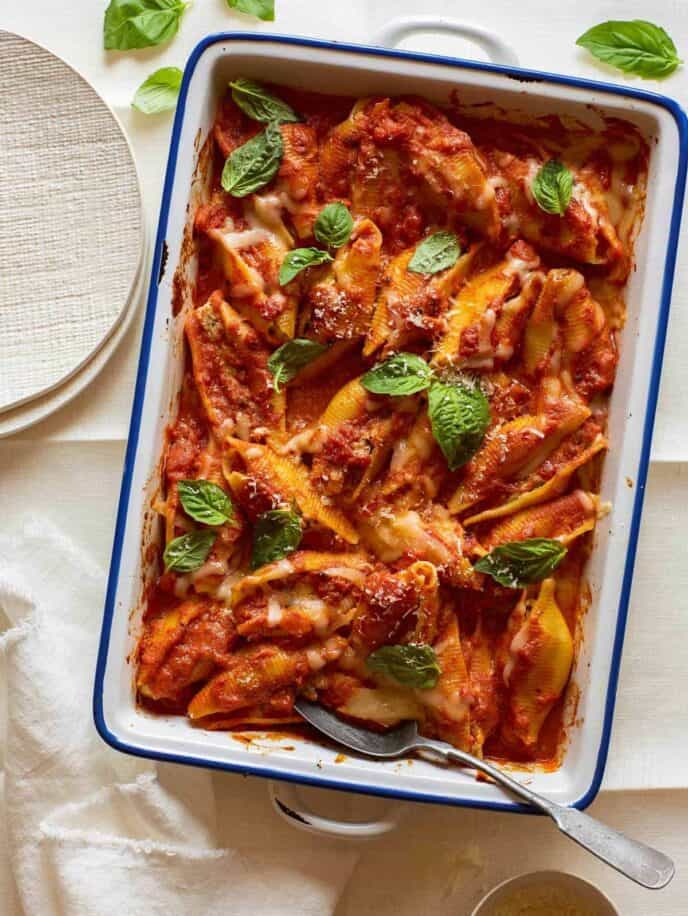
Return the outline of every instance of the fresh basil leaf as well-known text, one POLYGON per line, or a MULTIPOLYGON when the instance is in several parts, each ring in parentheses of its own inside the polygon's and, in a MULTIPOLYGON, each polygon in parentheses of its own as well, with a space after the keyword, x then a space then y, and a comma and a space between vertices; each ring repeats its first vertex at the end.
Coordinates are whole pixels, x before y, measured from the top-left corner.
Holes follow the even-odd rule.
POLYGON ((283 261, 279 273, 279 283, 283 286, 290 282, 302 271, 310 267, 319 265, 329 262, 333 260, 332 256, 326 251, 312 247, 300 248, 288 252, 283 261))
POLYGON ((426 644, 384 645, 367 657, 366 664, 369 669, 387 676, 405 686, 421 689, 430 689, 436 686, 441 670, 436 654, 432 647, 426 644))
POLYGON ((347 207, 342 202, 334 202, 325 206, 317 218, 314 225, 314 236, 322 244, 332 248, 340 248, 349 240, 353 227, 353 219, 347 207))
POLYGON ((270 93, 260 84, 252 80, 241 78, 228 83, 232 90, 232 99, 245 114, 254 120, 264 123, 276 123, 299 122, 299 117, 289 105, 270 93))
POLYGON ((138 89, 132 102, 132 107, 145 114, 155 114, 174 109, 176 106, 183 75, 182 70, 176 67, 165 67, 156 71, 147 78, 138 89))
POLYGON ((274 177, 280 166, 283 155, 283 143, 279 125, 271 123, 260 133, 232 152, 226 160, 221 177, 222 188, 233 196, 244 197, 264 186, 274 177))
POLYGON ((591 28, 578 38, 576 44, 587 49, 594 57, 624 72, 634 74, 646 78, 661 78, 673 73, 682 62, 679 57, 673 41, 664 29, 650 22, 641 20, 606 21, 591 28))
POLYGON ((264 21, 274 21, 275 17, 274 6, 274 0, 226 0, 230 8, 253 16, 264 21))
POLYGON ((104 49, 109 50, 130 50, 159 45, 169 41, 176 35, 181 17, 188 4, 179 0, 111 0, 104 15, 104 49))
POLYGON ((208 529, 204 529, 188 533, 176 538, 169 543, 164 551, 163 558, 166 570, 186 573, 198 569, 206 560, 216 539, 216 532, 208 529))
POLYGON ((432 379, 432 371, 429 365, 419 356, 410 353, 400 352, 365 373, 361 379, 361 383, 366 390, 376 394, 385 394, 399 396, 411 395, 426 389, 430 386, 432 379))
POLYGON ((538 206, 544 211, 550 214, 563 216, 571 200, 573 185, 573 175, 559 160, 549 160, 539 170, 532 182, 531 189, 538 206))
POLYGON ((428 410, 433 434, 445 457, 450 470, 455 470, 470 460, 480 447, 491 419, 488 400, 478 385, 460 382, 450 384, 439 382, 433 382, 428 395, 428 410))
POLYGON ((233 507, 231 499, 221 487, 207 480, 198 479, 196 480, 182 480, 177 483, 177 490, 182 506, 187 515, 197 521, 207 525, 221 525, 231 520, 233 516, 233 507))
POLYGON ((267 362, 267 366, 274 378, 274 389, 279 392, 281 384, 289 382, 297 375, 299 371, 327 350, 327 346, 305 338, 296 338, 286 342, 271 354, 267 362))
POLYGON ((567 549, 561 542, 545 538, 534 538, 521 541, 507 543, 494 547, 490 553, 478 561, 473 567, 477 571, 488 574, 500 584, 506 587, 519 588, 545 579, 557 568, 567 553, 567 549))
POLYGON ((293 511, 286 509, 278 509, 269 511, 259 516, 255 524, 253 534, 253 544, 250 565, 253 570, 272 562, 281 559, 296 550, 301 540, 302 530, 300 517, 293 511))
POLYGON ((455 264, 461 253, 460 245, 455 234, 447 231, 442 231, 433 234, 424 239, 417 247, 407 267, 410 272, 426 274, 434 274, 450 267, 455 264))

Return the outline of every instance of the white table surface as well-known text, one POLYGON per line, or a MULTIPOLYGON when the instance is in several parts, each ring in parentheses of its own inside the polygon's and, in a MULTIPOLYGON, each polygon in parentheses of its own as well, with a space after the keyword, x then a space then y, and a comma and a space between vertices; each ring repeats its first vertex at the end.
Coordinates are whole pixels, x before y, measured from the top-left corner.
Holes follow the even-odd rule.
MULTIPOLYGON (((561 837, 544 819, 410 805, 404 829, 367 845, 336 916, 396 913, 467 914, 480 894, 502 878, 526 869, 559 867, 585 874, 611 894, 624 915, 680 916, 688 911, 688 788, 685 690, 688 686, 688 574, 686 481, 688 473, 688 375, 684 359, 688 316, 688 258, 681 243, 663 379, 609 763, 601 795, 591 810, 614 825, 659 846, 676 858, 679 874, 667 891, 650 895, 604 868, 561 837)), ((128 107, 135 88, 153 70, 166 65, 182 65, 200 37, 212 31, 250 29, 364 42, 390 17, 419 13, 451 16, 499 31, 516 49, 524 66, 616 80, 574 45, 576 37, 590 25, 607 18, 650 18, 666 27, 682 55, 688 58, 688 1, 679 0, 577 0, 573 5, 542 0, 485 0, 477 7, 446 0, 361 0, 276 0, 278 19, 266 25, 228 11, 224 0, 198 0, 186 13, 178 37, 166 47, 125 54, 104 54, 101 36, 104 1, 74 0, 58 9, 53 0, 0 3, 0 27, 23 33, 57 52, 82 72, 118 113, 132 141, 142 177, 149 229, 155 226, 171 122, 168 116, 147 118, 128 107)), ((140 338, 140 315, 106 369, 76 402, 35 427, 0 443, 0 502, 4 525, 11 525, 28 510, 40 509, 106 565, 109 555, 140 338)), ((256 830, 265 829, 268 807, 262 782, 216 773, 218 804, 229 820, 235 799, 255 807, 256 830)), ((476 57, 483 56, 456 39, 425 35, 406 40, 403 47, 476 57)), ((656 87, 688 105, 688 67, 656 87)), ((341 810, 378 803, 340 795, 327 801, 341 810)))

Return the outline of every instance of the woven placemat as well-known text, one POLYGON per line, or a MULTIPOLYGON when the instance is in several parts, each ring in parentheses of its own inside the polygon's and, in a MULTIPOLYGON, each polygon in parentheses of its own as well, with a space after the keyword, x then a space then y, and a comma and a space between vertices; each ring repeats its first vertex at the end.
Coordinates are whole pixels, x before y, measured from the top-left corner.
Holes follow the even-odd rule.
POLYGON ((0 125, 0 328, 0 412, 52 390, 82 368, 113 331, 125 310, 139 271, 143 241, 141 200, 137 174, 131 151, 119 123, 92 87, 63 61, 27 39, 0 30, 0 125))

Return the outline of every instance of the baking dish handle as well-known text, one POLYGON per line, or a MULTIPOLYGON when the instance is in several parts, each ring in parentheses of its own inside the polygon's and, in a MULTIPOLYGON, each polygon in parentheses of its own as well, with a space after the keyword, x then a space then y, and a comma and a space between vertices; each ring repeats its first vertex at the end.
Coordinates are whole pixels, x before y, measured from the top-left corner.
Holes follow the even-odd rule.
POLYGON ((399 825, 404 809, 400 804, 393 804, 383 817, 369 821, 348 822, 315 814, 303 801, 298 788, 295 784, 270 780, 268 786, 269 796, 275 811, 293 827, 311 833, 349 839, 370 839, 392 831, 399 825))
POLYGON ((509 66, 519 66, 519 61, 516 52, 494 32, 472 24, 436 16, 410 16, 396 18, 382 26, 373 36, 374 43, 384 47, 396 47, 405 37, 420 32, 442 32, 457 35, 481 47, 492 62, 509 66))

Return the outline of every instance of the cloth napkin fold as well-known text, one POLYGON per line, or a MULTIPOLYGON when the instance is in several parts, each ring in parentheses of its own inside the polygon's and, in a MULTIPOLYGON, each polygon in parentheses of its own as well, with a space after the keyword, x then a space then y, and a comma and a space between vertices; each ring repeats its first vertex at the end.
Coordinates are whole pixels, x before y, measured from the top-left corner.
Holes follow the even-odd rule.
MULTIPOLYGON (((17 535, 0 535, 0 678, 6 679, 7 691, 0 690, 0 734, 6 734, 2 752, 5 816, 0 809, 0 896, 3 916, 197 916, 213 911, 239 916, 282 916, 287 912, 316 916, 331 913, 358 856, 352 847, 289 831, 266 806, 263 831, 252 830, 248 843, 239 814, 231 847, 218 845, 212 777, 207 771, 165 764, 156 765, 115 752, 101 741, 92 723, 91 692, 105 582, 103 571, 45 520, 30 519, 17 535)), ((246 782, 239 777, 234 777, 239 793, 246 782)))

